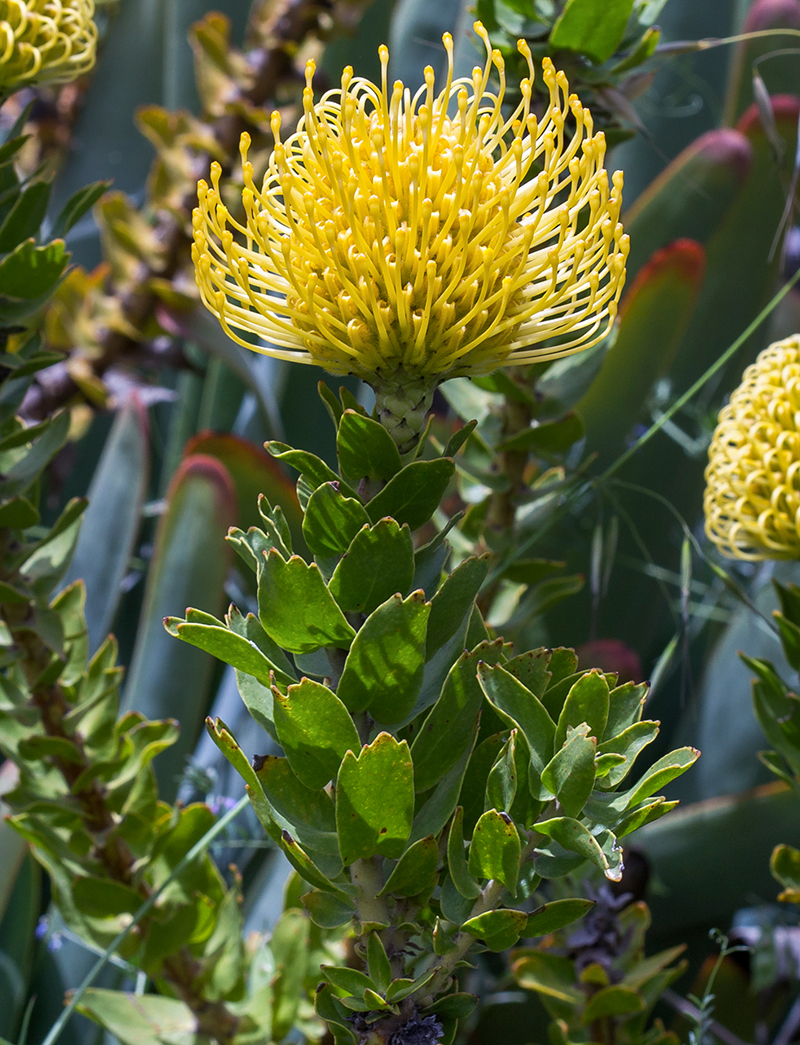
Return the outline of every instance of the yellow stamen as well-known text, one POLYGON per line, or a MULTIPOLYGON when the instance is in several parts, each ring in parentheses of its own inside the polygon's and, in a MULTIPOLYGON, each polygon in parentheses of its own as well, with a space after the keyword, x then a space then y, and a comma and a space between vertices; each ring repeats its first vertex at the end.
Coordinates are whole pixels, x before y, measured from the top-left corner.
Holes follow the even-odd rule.
POLYGON ((93 20, 95 0, 0 0, 0 94, 33 84, 64 83, 74 80, 92 68, 95 61, 97 30, 93 20))
POLYGON ((400 376, 436 382, 455 375, 487 373, 498 367, 560 357, 590 346, 604 336, 614 320, 624 281, 628 241, 619 222, 623 176, 618 172, 608 184, 603 133, 593 135, 591 117, 547 58, 541 72, 551 100, 540 120, 530 112, 534 67, 528 46, 518 43, 530 71, 520 86, 521 100, 509 116, 502 115, 506 89, 503 59, 479 22, 474 27, 486 47, 486 62, 468 78, 454 79, 452 38, 443 36, 449 66, 444 89, 436 95, 432 69, 425 69, 423 86, 412 96, 400 81, 388 86, 388 49, 380 47, 381 86, 344 71, 341 86, 313 103, 313 61, 307 65, 303 115, 294 134, 281 141, 279 116, 271 118, 276 145, 260 189, 246 160, 249 139, 242 138, 245 226, 234 221, 220 203, 218 168, 212 167, 212 191, 202 182, 194 220, 197 279, 203 299, 238 343, 274 356, 318 364, 335 373, 353 373, 376 386, 400 376), (266 343, 256 347, 234 331, 255 333, 266 343), (493 69, 501 81, 497 93, 488 90, 493 69))
POLYGON ((706 534, 727 557, 748 560, 800 558, 800 335, 795 335, 764 350, 744 374, 742 382, 722 411, 709 451, 704 504, 706 534))

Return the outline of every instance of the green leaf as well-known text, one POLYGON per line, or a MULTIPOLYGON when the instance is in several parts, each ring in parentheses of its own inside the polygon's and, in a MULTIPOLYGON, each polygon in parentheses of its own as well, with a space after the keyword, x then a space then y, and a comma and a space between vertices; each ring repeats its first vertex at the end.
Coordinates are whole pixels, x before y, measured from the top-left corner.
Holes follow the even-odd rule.
POLYGON ((367 965, 370 977, 380 991, 386 991, 391 982, 393 977, 391 965, 384 946, 378 933, 373 931, 369 934, 367 942, 367 965))
POLYGON ((551 678, 551 673, 547 670, 551 657, 551 650, 540 648, 516 656, 503 664, 504 669, 521 682, 529 690, 540 699, 544 693, 551 678))
POLYGON ((280 918, 274 927, 270 939, 270 948, 275 960, 276 973, 272 981, 272 1018, 271 1037, 276 1042, 280 1042, 291 1032, 296 1020, 301 999, 305 996, 304 984, 310 935, 308 919, 298 910, 287 910, 280 918))
POLYGON ((384 519, 369 527, 365 527, 357 534, 337 565, 330 581, 329 589, 342 611, 369 614, 397 592, 404 597, 411 586, 414 574, 414 554, 410 531, 407 525, 401 526, 393 519, 384 519))
POLYGON ((600 990, 589 998, 583 1013, 584 1024, 588 1025, 598 1019, 623 1016, 642 1011, 645 1007, 645 1000, 639 992, 621 984, 614 984, 600 990))
POLYGON ((370 518, 375 522, 384 517, 393 517, 399 524, 407 523, 412 531, 426 524, 438 507, 453 475, 455 466, 452 460, 443 458, 427 461, 415 461, 402 469, 388 483, 366 506, 370 518))
POLYGON ((110 918, 126 913, 135 914, 143 901, 142 895, 130 886, 101 877, 89 876, 76 878, 72 887, 72 898, 75 905, 82 913, 94 918, 110 918))
POLYGON ((447 458, 453 458, 461 448, 466 443, 470 436, 477 426, 478 421, 474 419, 467 422, 454 433, 449 439, 445 447, 443 456, 447 458))
POLYGON ((98 181, 76 191, 67 201, 56 220, 53 229, 53 236, 62 237, 80 220, 112 185, 112 181, 98 181))
POLYGON ((481 816, 473 832, 469 853, 468 868, 469 872, 475 879, 500 880, 512 894, 516 891, 520 860, 521 848, 519 836, 511 818, 491 808, 481 816))
POLYGON ((472 734, 460 758, 439 782, 427 800, 421 807, 414 818, 411 839, 414 841, 429 834, 438 835, 452 815, 456 806, 478 732, 478 722, 474 721, 472 734))
POLYGON ((74 555, 65 576, 65 584, 82 577, 86 585, 86 619, 92 653, 99 646, 111 629, 121 596, 123 580, 129 569, 142 518, 142 510, 149 486, 148 416, 140 400, 132 398, 118 411, 87 493, 89 505, 84 517, 74 555))
POLYGON ((524 937, 544 936, 557 931, 583 917, 594 905, 594 901, 582 898, 571 898, 552 901, 538 907, 529 915, 525 928, 521 934, 524 937))
POLYGON ((541 777, 542 784, 549 792, 557 797, 562 813, 568 817, 575 817, 579 816, 592 791, 595 780, 595 761, 596 743, 577 728, 569 737, 542 772, 541 777))
POLYGON ((584 425, 581 416, 571 411, 563 417, 555 421, 537 423, 520 433, 498 444, 497 449, 504 452, 513 451, 526 451, 542 454, 558 454, 566 451, 584 435, 584 425))
POLYGON ((311 788, 322 788, 336 776, 343 759, 348 751, 359 751, 361 746, 355 726, 344 704, 329 688, 305 677, 300 684, 289 686, 286 696, 275 688, 273 710, 275 725, 281 745, 293 770, 301 782, 311 788))
POLYGON ((346 902, 340 897, 329 893, 315 891, 304 894, 301 898, 302 905, 308 912, 314 924, 324 929, 334 929, 349 923, 355 914, 355 906, 346 902))
POLYGON ((605 730, 602 739, 604 744, 622 733, 631 725, 641 720, 642 713, 648 690, 648 685, 628 682, 611 690, 609 694, 609 714, 605 730))
POLYGON ((342 415, 337 434, 337 452, 342 474, 356 482, 364 478, 373 481, 388 481, 401 470, 402 463, 396 444, 385 428, 378 422, 349 408, 342 415))
POLYGON ((585 994, 575 982, 575 967, 571 959, 542 951, 527 951, 514 965, 513 970, 515 979, 523 989, 532 990, 543 995, 545 999, 567 1004, 572 1009, 577 1009, 585 1004, 585 994))
POLYGON ((411 831, 414 803, 413 766, 407 743, 395 740, 390 734, 382 732, 356 756, 351 752, 346 753, 338 774, 336 816, 341 854, 345 865, 376 854, 396 859, 402 854, 411 831))
POLYGON ((155 547, 149 570, 138 631, 124 693, 125 707, 134 707, 151 719, 180 718, 181 724, 179 742, 157 760, 155 769, 165 802, 174 794, 181 771, 201 732, 208 701, 214 663, 210 657, 177 641, 164 631, 163 621, 166 616, 182 613, 187 605, 198 606, 209 612, 220 612, 229 558, 222 536, 235 517, 236 508, 229 478, 223 467, 211 458, 189 457, 180 465, 167 492, 165 513, 160 518, 155 540, 155 547))
POLYGON ((337 688, 338 697, 352 713, 369 710, 371 718, 385 724, 401 722, 413 708, 421 688, 424 669, 426 628, 431 607, 421 590, 413 593, 404 601, 400 595, 394 595, 368 617, 353 641, 337 688))
POLYGON ((470 653, 465 651, 450 669, 440 696, 422 725, 410 748, 414 761, 415 785, 421 793, 437 784, 461 758, 464 751, 474 744, 475 728, 483 700, 483 693, 476 674, 479 662, 494 663, 502 656, 503 639, 499 639, 492 643, 483 643, 470 653))
POLYGON ((553 51, 562 49, 584 54, 598 62, 604 62, 612 56, 622 41, 633 6, 633 0, 605 0, 601 6, 594 0, 569 0, 556 22, 550 35, 550 47, 553 51))
POLYGON ((504 951, 513 946, 519 938, 526 923, 528 915, 524 912, 510 909, 490 911, 470 919, 463 923, 462 929, 474 936, 483 940, 490 950, 498 952, 504 951))
POLYGON ((474 601, 488 572, 491 557, 488 553, 481 556, 472 556, 464 560, 446 579, 436 592, 431 603, 430 619, 428 623, 426 660, 430 660, 458 631, 467 615, 471 612, 474 601))
POLYGON ((320 973, 335 987, 357 997, 362 997, 365 989, 373 989, 377 986, 371 978, 361 971, 345 967, 339 967, 327 965, 320 965, 320 973))
POLYGON ((536 831, 552 839, 565 849, 595 864, 609 879, 618 880, 621 876, 621 871, 617 872, 610 864, 596 837, 579 821, 566 817, 559 817, 546 821, 541 821, 536 824, 536 831))
POLYGON ((9 254, 0 261, 0 285, 2 297, 8 297, 28 301, 37 299, 49 293, 60 279, 69 259, 63 240, 56 240, 42 247, 36 247, 35 240, 31 238, 24 241, 9 254))
POLYGON ((268 756, 254 756, 253 767, 257 780, 269 805, 271 816, 282 830, 288 830, 293 837, 318 860, 324 873, 335 876, 340 873, 333 801, 326 791, 305 786, 291 768, 291 764, 287 758, 268 756))
POLYGON ((616 753, 623 756, 623 761, 612 768, 604 778, 601 785, 604 789, 616 787, 627 776, 640 752, 657 738, 659 727, 658 723, 654 721, 643 721, 632 725, 610 740, 599 745, 597 749, 598 755, 602 756, 611 753, 616 753))
POLYGON ((348 623, 333 599, 316 564, 307 564, 300 556, 293 556, 286 562, 277 550, 272 550, 265 557, 259 571, 258 588, 259 616, 266 633, 283 648, 293 653, 309 653, 328 645, 347 649, 355 636, 355 631, 348 623))
POLYGON ((448 834, 447 851, 447 863, 450 876, 454 886, 463 897, 474 900, 481 892, 479 884, 469 875, 465 852, 462 826, 463 820, 463 808, 458 805, 453 816, 448 834))
POLYGON ((629 807, 634 807, 673 780, 684 773, 700 756, 700 752, 690 747, 682 747, 664 756, 651 766, 647 772, 641 779, 626 795, 629 807))
POLYGON ((285 463, 295 468, 301 473, 314 491, 324 483, 330 482, 339 483, 340 490, 348 497, 356 497, 355 492, 341 480, 324 461, 310 452, 295 449, 285 444, 273 440, 265 444, 270 454, 285 463))
POLYGON ((448 1019, 464 1019, 472 1013, 478 1004, 478 998, 474 995, 464 992, 456 992, 440 998, 430 1007, 429 1011, 448 1019))
POLYGON ((520 729, 526 740, 531 754, 531 765, 538 778, 553 755, 553 743, 556 727, 542 704, 535 695, 500 665, 492 667, 483 663, 478 670, 480 684, 488 700, 504 719, 520 729))
POLYGON ((252 642, 222 625, 212 627, 204 624, 188 623, 174 617, 167 617, 164 621, 165 628, 172 635, 215 656, 220 660, 252 676, 266 686, 272 685, 272 675, 280 684, 288 685, 294 681, 292 677, 286 674, 270 661, 252 642))
POLYGON ((566 740, 568 727, 576 727, 585 722, 589 727, 590 734, 596 738, 602 737, 605 731, 609 710, 609 688, 604 675, 599 671, 594 669, 578 679, 570 689, 558 720, 555 736, 555 749, 558 750, 566 740))
MULTIPOLYGON (((517 791, 517 763, 516 746, 518 731, 513 729, 490 772, 487 780, 486 791, 486 804, 502 812, 510 813, 517 791)), ((521 738, 520 743, 525 744, 521 738)))
POLYGON ((195 1016, 186 1004, 176 999, 153 995, 137 995, 90 987, 85 992, 77 1007, 78 1012, 93 1019, 103 1027, 123 1045, 163 1045, 163 1035, 167 1036, 175 1045, 201 1045, 202 1039, 196 1032, 195 1016))
POLYGON ((318 487, 309 499, 303 521, 303 535, 310 551, 315 555, 322 557, 338 556, 347 550, 357 533, 370 522, 367 512, 359 500, 344 496, 340 491, 336 482, 327 482, 318 487))
POLYGON ((379 895, 391 895, 405 897, 412 897, 432 891, 438 880, 437 870, 439 855, 438 844, 433 836, 429 835, 413 843, 402 856, 394 868, 379 895))
POLYGON ((24 240, 37 235, 46 212, 51 188, 50 183, 45 181, 35 181, 22 191, 0 227, 0 254, 12 251, 24 240))

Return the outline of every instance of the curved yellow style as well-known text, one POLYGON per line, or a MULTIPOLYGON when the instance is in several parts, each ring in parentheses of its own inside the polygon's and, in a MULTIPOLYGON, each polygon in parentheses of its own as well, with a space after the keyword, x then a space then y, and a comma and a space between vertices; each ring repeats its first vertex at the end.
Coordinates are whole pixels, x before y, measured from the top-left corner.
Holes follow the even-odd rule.
POLYGON ((307 63, 304 113, 295 132, 283 141, 279 114, 271 116, 276 145, 261 185, 255 184, 247 134, 240 140, 244 181, 241 218, 234 217, 222 200, 219 164, 211 165, 211 186, 201 180, 193 222, 196 275, 202 298, 232 338, 247 347, 280 358, 321 365, 331 373, 354 374, 376 387, 431 386, 451 376, 488 373, 499 367, 562 357, 598 342, 613 322, 624 281, 628 241, 619 222, 622 174, 607 178, 604 134, 593 134, 591 114, 569 90, 566 78, 545 58, 541 72, 551 100, 540 119, 531 110, 533 63, 525 41, 518 44, 531 72, 520 84, 521 101, 508 116, 503 109, 506 90, 503 60, 480 23, 474 25, 487 50, 486 66, 473 69, 472 79, 453 79, 453 39, 443 36, 450 66, 443 90, 435 94, 433 69, 425 69, 425 84, 413 95, 400 81, 388 85, 388 49, 380 47, 383 77, 380 87, 345 68, 340 87, 313 101, 314 62, 307 63), (501 83, 496 95, 488 89, 493 67, 501 83), (238 331, 259 335, 261 346, 242 339, 238 331))
POLYGON ((70 82, 94 67, 96 53, 97 31, 94 21, 94 0, 0 0, 0 94, 25 86, 70 82))

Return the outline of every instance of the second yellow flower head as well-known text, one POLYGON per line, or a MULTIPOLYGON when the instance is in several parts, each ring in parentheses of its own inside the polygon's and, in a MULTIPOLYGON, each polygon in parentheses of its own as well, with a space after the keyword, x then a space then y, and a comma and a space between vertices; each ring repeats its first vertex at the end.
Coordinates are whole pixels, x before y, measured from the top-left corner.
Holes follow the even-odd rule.
POLYGON ((295 133, 283 141, 278 113, 271 118, 276 143, 262 185, 255 184, 247 134, 242 136, 244 221, 234 220, 221 198, 219 165, 212 165, 210 186, 201 180, 194 218, 194 257, 201 296, 234 340, 273 356, 321 365, 332 373, 357 375, 375 386, 395 385, 402 380, 436 382, 458 374, 485 374, 500 366, 560 357, 597 342, 613 321, 624 280, 628 241, 619 222, 622 174, 609 178, 603 166, 605 143, 603 133, 593 134, 591 115, 569 91, 566 78, 545 58, 542 73, 551 101, 540 119, 532 112, 533 65, 527 44, 518 43, 531 72, 520 84, 521 100, 512 114, 504 114, 505 77, 502 56, 491 47, 483 25, 474 26, 487 48, 487 62, 468 79, 453 79, 453 42, 444 35, 450 70, 443 91, 435 94, 433 70, 425 70, 425 84, 413 97, 400 81, 388 86, 388 49, 380 48, 383 76, 380 88, 345 68, 340 88, 313 102, 314 63, 308 62, 303 116, 295 133), (244 341, 236 331, 258 334, 264 346, 244 341), (493 67, 501 80, 496 95, 488 90, 493 67))

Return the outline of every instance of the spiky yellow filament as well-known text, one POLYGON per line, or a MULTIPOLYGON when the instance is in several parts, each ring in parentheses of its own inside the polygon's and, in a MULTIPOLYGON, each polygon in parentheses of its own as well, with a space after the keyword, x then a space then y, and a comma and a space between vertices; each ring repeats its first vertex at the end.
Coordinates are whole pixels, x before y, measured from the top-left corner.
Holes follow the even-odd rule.
POLYGON ((95 61, 97 30, 93 20, 95 0, 0 0, 0 93, 27 85, 70 82, 91 69, 95 61))
POLYGON ((704 503, 706 533, 725 555, 733 558, 751 560, 800 558, 800 336, 796 335, 765 349, 744 374, 742 382, 721 412, 709 452, 704 503))
POLYGON ((381 47, 382 83, 378 86, 345 68, 340 87, 313 103, 313 61, 307 65, 303 115, 294 134, 282 141, 280 117, 273 113, 274 150, 261 186, 255 185, 247 134, 241 140, 244 221, 235 220, 221 200, 219 165, 211 165, 211 185, 200 181, 194 220, 194 257, 201 296, 234 340, 270 355, 321 365, 333 373, 353 373, 375 385, 394 375, 435 380, 568 355, 598 341, 613 321, 624 280, 628 241, 619 222, 622 174, 609 178, 604 168, 605 136, 593 133, 591 114, 569 90, 566 77, 544 58, 541 71, 551 100, 540 120, 530 111, 534 70, 528 45, 518 42, 531 74, 520 83, 521 100, 511 115, 504 115, 505 77, 502 55, 491 47, 483 25, 474 24, 488 51, 485 65, 474 69, 471 79, 453 79, 453 39, 444 34, 449 69, 444 89, 435 94, 433 70, 425 69, 425 84, 413 95, 400 81, 388 86, 388 49, 381 47), (236 330, 260 336, 260 347, 242 339, 236 330), (493 68, 501 81, 497 94, 488 89, 493 68))

